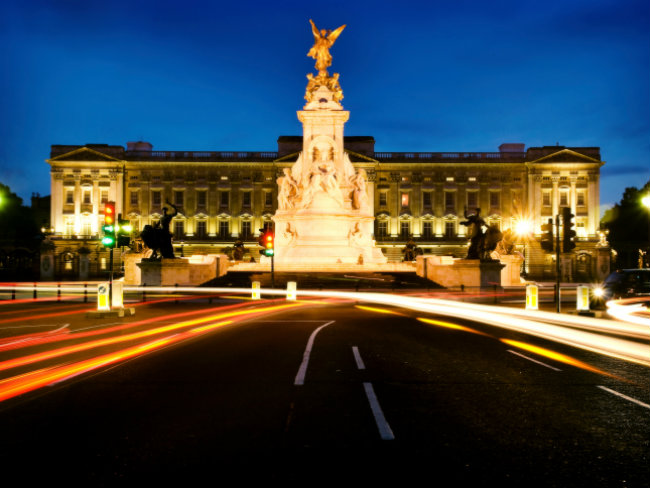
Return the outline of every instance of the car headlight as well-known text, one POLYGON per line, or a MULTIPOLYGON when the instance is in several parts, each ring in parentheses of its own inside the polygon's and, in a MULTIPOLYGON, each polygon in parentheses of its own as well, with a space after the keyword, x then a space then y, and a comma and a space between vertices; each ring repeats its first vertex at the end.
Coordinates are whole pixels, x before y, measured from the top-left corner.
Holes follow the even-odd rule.
POLYGON ((604 289, 601 287, 597 287, 593 289, 593 295, 598 298, 602 298, 604 295, 604 289))

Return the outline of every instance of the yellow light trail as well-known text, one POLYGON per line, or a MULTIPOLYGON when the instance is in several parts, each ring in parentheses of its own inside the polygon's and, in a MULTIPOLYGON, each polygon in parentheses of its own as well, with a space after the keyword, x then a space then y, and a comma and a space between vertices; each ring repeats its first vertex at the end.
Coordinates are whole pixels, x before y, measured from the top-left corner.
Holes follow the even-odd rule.
POLYGON ((511 346, 519 348, 545 357, 553 360, 574 366, 579 368, 610 377, 621 379, 616 376, 601 370, 588 364, 566 355, 547 349, 527 343, 501 338, 500 341, 511 346))
POLYGON ((454 329, 472 333, 488 337, 493 337, 492 335, 485 333, 475 329, 448 322, 441 321, 432 319, 418 317, 417 321, 418 320, 425 323, 438 326, 454 329))
POLYGON ((402 313, 391 310, 373 307, 359 305, 355 305, 355 307, 362 310, 375 312, 380 313, 397 315, 401 316, 405 316, 402 313))

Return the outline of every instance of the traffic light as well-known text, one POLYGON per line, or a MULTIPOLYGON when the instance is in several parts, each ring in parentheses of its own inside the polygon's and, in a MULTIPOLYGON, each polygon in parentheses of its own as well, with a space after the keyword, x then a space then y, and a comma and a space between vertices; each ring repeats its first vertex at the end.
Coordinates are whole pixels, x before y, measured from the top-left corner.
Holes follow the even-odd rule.
POLYGON ((563 207, 562 211, 563 219, 563 252, 566 253, 571 252, 576 246, 572 239, 577 235, 574 229, 574 223, 573 219, 575 215, 571 213, 571 209, 568 207, 563 207))
POLYGON ((547 223, 541 225, 542 234, 541 241, 541 246, 545 251, 552 252, 554 248, 553 220, 552 218, 549 218, 547 223))
POLYGON ((266 229, 260 229, 261 234, 258 241, 259 245, 263 248, 261 253, 268 257, 273 256, 274 254, 274 235, 273 231, 266 229))
POLYGON ((116 227, 117 241, 117 247, 122 247, 130 245, 131 238, 132 226, 128 220, 121 219, 121 214, 118 218, 118 223, 116 227))
POLYGON ((115 202, 106 202, 104 206, 104 223, 102 228, 104 235, 102 239, 102 244, 107 248, 111 248, 115 247, 116 241, 115 206, 115 202))

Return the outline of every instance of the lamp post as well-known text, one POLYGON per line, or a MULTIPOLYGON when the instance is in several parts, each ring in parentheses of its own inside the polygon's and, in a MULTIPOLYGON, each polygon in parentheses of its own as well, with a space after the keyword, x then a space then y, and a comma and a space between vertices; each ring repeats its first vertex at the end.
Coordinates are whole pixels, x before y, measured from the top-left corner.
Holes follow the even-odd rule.
POLYGON ((641 199, 642 203, 648 210, 648 249, 646 252, 647 259, 649 259, 648 265, 650 268, 650 212, 650 193, 649 193, 641 199))
POLYGON ((522 275, 525 276, 527 275, 526 259, 526 249, 527 241, 531 233, 532 233, 533 225, 531 221, 525 218, 521 218, 523 219, 518 220, 515 226, 515 234, 523 240, 524 247, 522 267, 522 275))

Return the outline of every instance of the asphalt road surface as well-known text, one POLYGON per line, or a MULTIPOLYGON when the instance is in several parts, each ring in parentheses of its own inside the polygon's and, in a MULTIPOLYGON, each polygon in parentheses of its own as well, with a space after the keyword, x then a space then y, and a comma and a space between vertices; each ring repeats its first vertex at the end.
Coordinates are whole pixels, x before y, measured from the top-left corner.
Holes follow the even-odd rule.
MULTIPOLYGON (((0 401, 0 455, 5 472, 28 486, 36 481, 88 486, 124 486, 130 484, 200 486, 267 481, 304 486, 392 483, 402 486, 476 486, 489 483, 500 486, 591 487, 642 487, 650 485, 650 393, 648 368, 485 325, 403 311, 361 309, 353 303, 318 303, 255 315, 147 353, 0 401), (524 342, 562 356, 548 357, 516 347, 524 342)), ((178 323, 173 315, 209 307, 205 302, 142 306, 134 317, 120 322, 152 319, 147 327, 178 323)), ((29 325, 69 323, 73 333, 89 327, 92 320, 79 315, 28 320, 29 325)), ((73 362, 88 357, 86 352, 30 365, 30 370, 73 362)), ((1 361, 46 350, 41 343, 20 352, 0 350, 1 361)), ((24 333, 20 321, 4 322, 0 314, 2 336, 24 333)), ((3 380, 27 372, 25 368, 2 372, 3 380)), ((109 336, 122 337, 128 333, 120 329, 109 336)), ((98 321, 100 327, 111 327, 111 320, 98 321)), ((106 353, 113 346, 104 346, 93 354, 106 353)))

